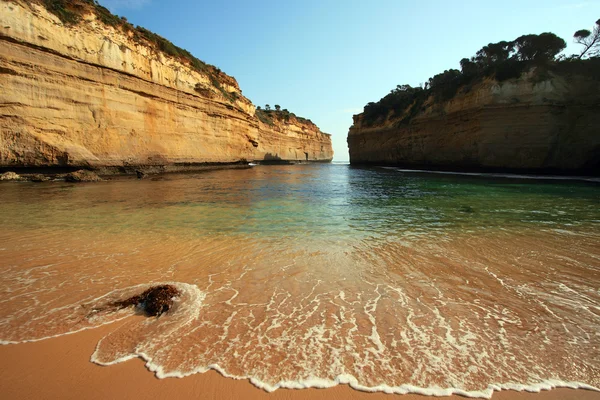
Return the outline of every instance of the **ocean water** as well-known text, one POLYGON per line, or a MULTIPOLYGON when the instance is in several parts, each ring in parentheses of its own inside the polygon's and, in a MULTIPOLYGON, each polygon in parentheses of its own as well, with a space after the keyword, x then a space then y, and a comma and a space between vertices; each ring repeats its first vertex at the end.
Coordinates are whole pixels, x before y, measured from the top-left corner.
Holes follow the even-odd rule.
POLYGON ((440 395, 453 393, 488 398, 498 389, 539 390, 558 386, 600 388, 600 182, 592 179, 543 179, 539 177, 435 174, 387 168, 357 168, 339 164, 322 165, 256 166, 250 169, 167 175, 145 180, 119 179, 91 184, 9 182, 0 184, 0 340, 5 345, 53 337, 120 321, 99 343, 90 360, 106 366, 140 356, 159 378, 186 376, 214 369, 229 377, 248 380, 264 389, 319 387, 347 384, 359 390, 440 395), (182 291, 171 310, 158 318, 143 318, 135 309, 103 310, 103 305, 139 293, 151 285, 171 282, 182 291))

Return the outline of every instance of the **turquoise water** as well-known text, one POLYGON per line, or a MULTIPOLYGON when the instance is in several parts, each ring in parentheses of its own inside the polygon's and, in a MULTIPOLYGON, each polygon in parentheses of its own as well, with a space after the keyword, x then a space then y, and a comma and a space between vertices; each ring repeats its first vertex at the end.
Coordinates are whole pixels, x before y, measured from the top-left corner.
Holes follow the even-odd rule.
POLYGON ((228 170, 194 174, 166 175, 147 180, 116 179, 94 185, 16 183, 3 185, 0 189, 0 223, 4 226, 38 228, 50 225, 66 229, 95 229, 111 232, 138 230, 158 233, 176 230, 178 234, 201 235, 255 235, 267 237, 294 237, 319 240, 371 237, 410 237, 434 233, 448 235, 455 230, 516 229, 576 229, 583 227, 594 229, 600 226, 600 184, 591 182, 496 178, 399 172, 393 169, 370 169, 354 168, 347 165, 305 165, 301 166, 260 166, 245 170, 228 170))
POLYGON ((158 176, 143 180, 120 178, 91 184, 0 182, 0 344, 44 339, 125 319, 124 323, 100 340, 91 361, 106 366, 140 356, 159 378, 181 377, 213 369, 271 391, 279 388, 328 387, 345 382, 358 390, 489 397, 500 388, 537 391, 558 386, 600 388, 600 183, 593 180, 408 172, 392 168, 355 168, 348 165, 257 166, 253 168, 158 176), (130 318, 135 310, 97 312, 152 285, 170 282, 182 292, 171 311, 157 319, 130 318))

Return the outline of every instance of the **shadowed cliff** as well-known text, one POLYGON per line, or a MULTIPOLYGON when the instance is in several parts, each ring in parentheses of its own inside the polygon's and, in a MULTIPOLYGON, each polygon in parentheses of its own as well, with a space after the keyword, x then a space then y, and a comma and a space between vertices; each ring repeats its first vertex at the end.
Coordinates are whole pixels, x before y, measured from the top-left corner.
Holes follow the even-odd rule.
POLYGON ((546 173, 569 173, 600 174, 600 58, 582 59, 578 56, 555 57, 565 46, 564 41, 552 34, 536 35, 525 35, 511 42, 502 42, 485 46, 474 58, 461 60, 462 71, 450 70, 431 78, 424 87, 399 86, 378 102, 367 104, 363 113, 356 115, 348 137, 351 164, 366 164, 395 165, 404 167, 458 170, 511 171, 546 173))

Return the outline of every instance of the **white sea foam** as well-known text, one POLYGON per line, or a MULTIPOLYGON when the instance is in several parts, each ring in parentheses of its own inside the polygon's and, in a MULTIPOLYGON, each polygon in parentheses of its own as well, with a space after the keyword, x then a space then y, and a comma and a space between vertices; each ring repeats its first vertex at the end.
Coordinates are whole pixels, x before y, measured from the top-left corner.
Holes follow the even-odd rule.
MULTIPOLYGON (((412 393, 430 396, 440 396, 459 395, 472 398, 491 398, 495 391, 510 390, 536 392, 560 387, 578 389, 600 390, 590 385, 581 382, 547 379, 532 383, 492 383, 479 390, 470 390, 455 387, 421 386, 410 384, 391 385, 384 383, 373 385, 366 384, 357 376, 346 373, 336 375, 332 378, 315 375, 296 380, 282 380, 275 382, 269 382, 251 374, 233 374, 218 363, 199 365, 187 370, 167 368, 152 355, 157 349, 148 343, 136 346, 134 351, 113 358, 104 359, 98 355, 103 352, 104 338, 99 342, 92 358, 93 362, 103 365, 110 365, 126 361, 136 357, 145 360, 147 369, 155 373, 158 378, 184 377, 198 373, 203 373, 211 369, 216 371, 225 377, 235 379, 247 379, 255 386, 269 392, 279 389, 329 388, 342 384, 364 392, 380 392, 398 394, 412 393)), ((174 283, 183 293, 174 310, 153 322, 157 324, 164 322, 172 326, 168 333, 169 340, 187 333, 179 329, 188 326, 199 317, 205 295, 192 285, 174 283)), ((368 338, 374 346, 369 350, 377 355, 379 364, 385 360, 387 349, 377 329, 376 313, 378 304, 386 292, 377 284, 374 289, 375 296, 364 303, 364 312, 372 326, 371 333, 368 338)), ((467 353, 469 344, 478 337, 467 329, 462 329, 463 337, 456 336, 446 318, 436 309, 432 309, 433 314, 438 321, 437 325, 444 330, 445 343, 453 349, 461 353, 467 353)), ((266 306, 279 315, 271 319, 263 334, 267 335, 269 331, 282 326, 280 319, 288 317, 275 311, 286 301, 278 302, 279 296, 275 290, 266 306)), ((515 324, 520 322, 505 310, 497 314, 489 313, 500 325, 500 339, 504 347, 508 347, 504 323, 515 324)), ((434 339, 425 330, 412 322, 416 315, 411 311, 412 316, 407 319, 409 330, 418 335, 424 344, 434 339)), ((320 325, 314 325, 303 340, 315 339, 319 342, 330 328, 320 325)), ((224 322, 222 340, 227 340, 228 330, 238 312, 233 312, 224 322)), ((391 292, 399 294, 398 301, 405 304, 408 300, 402 296, 403 292, 400 288, 387 287, 391 292)), ((342 290, 334 296, 345 302, 347 294, 342 290)), ((232 300, 239 294, 237 293, 223 303, 230 305, 232 300)), ((474 373, 479 369, 473 366, 468 369, 474 373)), ((435 358, 433 353, 427 352, 431 361, 435 358)), ((347 316, 344 317, 340 322, 348 321, 347 316)), ((353 322, 355 331, 359 327, 353 322)), ((357 345, 350 340, 351 347, 357 345)), ((312 288, 314 293, 318 285, 312 288)), ((340 313, 348 313, 342 309, 340 313)))
POLYGON ((484 390, 467 390, 456 388, 422 387, 406 384, 398 386, 393 386, 382 384, 375 386, 368 386, 361 384, 357 378, 347 374, 339 375, 332 379, 313 377, 296 381, 292 380, 280 381, 275 384, 270 384, 252 376, 231 374, 217 364, 213 364, 197 368, 187 373, 171 372, 166 373, 160 365, 154 364, 151 357, 142 353, 120 358, 117 362, 123 362, 138 357, 146 361, 146 366, 148 370, 155 373, 156 377, 160 379, 173 378, 182 378, 199 373, 204 373, 210 370, 214 370, 227 378, 238 380, 247 380, 256 387, 271 393, 279 389, 293 389, 297 390, 311 388, 325 389, 341 385, 347 385, 356 390, 371 393, 381 392, 389 394, 415 394, 438 397, 458 395, 470 398, 480 398, 491 399, 493 394, 503 390, 522 391, 537 393, 558 388, 581 389, 596 391, 600 392, 599 388, 580 382, 572 382, 555 379, 549 379, 537 383, 525 384, 514 383, 490 384, 484 390))
MULTIPOLYGON (((147 343, 143 337, 136 340, 137 345, 121 353, 106 354, 105 341, 117 340, 108 345, 109 352, 114 350, 113 343, 118 343, 119 331, 110 334, 99 342, 90 361, 103 365, 112 365, 138 357, 145 360, 147 368, 159 378, 183 377, 213 369, 226 377, 236 379, 247 379, 255 386, 269 392, 279 389, 327 388, 343 384, 360 391, 402 394, 412 393, 432 396, 448 396, 454 394, 475 398, 491 398, 495 391, 510 390, 536 392, 561 387, 579 389, 600 390, 583 382, 548 379, 528 384, 518 383, 492 383, 479 390, 469 390, 455 387, 421 386, 410 384, 391 385, 385 383, 366 385, 360 377, 347 373, 335 375, 331 378, 315 375, 301 379, 270 382, 251 374, 233 374, 217 363, 201 364, 186 370, 167 368, 156 356, 162 340, 172 341, 189 332, 185 329, 189 329, 202 314, 206 293, 199 290, 196 285, 173 282, 164 282, 176 286, 181 292, 172 309, 161 317, 136 322, 143 325, 143 330, 159 334, 158 347, 152 345, 152 338, 147 343), (167 329, 162 331, 156 330, 157 325, 167 329)), ((374 346, 370 350, 378 356, 378 362, 385 360, 388 351, 377 328, 378 324, 376 315, 379 302, 391 294, 398 297, 396 301, 406 307, 411 301, 400 287, 375 285, 371 299, 365 299, 366 293, 362 294, 365 316, 371 324, 371 332, 368 338, 374 346)), ((432 315, 438 321, 435 325, 441 327, 449 351, 468 352, 468 343, 477 337, 462 326, 463 338, 457 336, 446 317, 436 308, 431 308, 432 315)), ((423 343, 431 342, 434 338, 426 331, 426 327, 413 323, 417 316, 411 308, 407 317, 408 328, 401 337, 411 345, 416 337, 423 343)), ((112 291, 90 302, 94 307, 146 289, 149 285, 144 284, 112 291)), ((288 318, 276 310, 288 300, 277 300, 281 297, 275 290, 266 306, 279 315, 271 320, 264 334, 282 325, 278 318, 288 318)), ((501 342, 507 347, 504 324, 519 322, 504 311, 500 311, 497 315, 487 310, 490 316, 500 323, 501 342)), ((320 325, 314 325, 305 340, 323 338, 331 328, 320 325)), ((349 332, 356 332, 359 328, 354 318, 347 318, 355 312, 342 306, 340 312, 343 317, 340 322, 351 322, 354 327, 349 332)), ((322 295, 315 294, 320 284, 317 283, 305 299, 319 302, 310 315, 320 308, 322 295)), ((234 312, 226 318, 220 340, 228 340, 228 329, 238 312, 234 312)), ((351 305, 354 299, 344 291, 339 291, 333 297, 351 305)), ((223 303, 230 306, 239 295, 239 291, 233 290, 233 296, 225 296, 223 303)), ((103 316, 97 317, 98 326, 131 316, 130 312, 114 320, 104 321, 103 316)), ((570 287, 561 284, 557 287, 563 291, 574 292, 570 287)), ((495 273, 488 272, 504 286, 509 285, 497 277, 495 273)), ((356 346, 350 335, 348 342, 351 348, 356 346)), ((436 356, 427 350, 430 363, 436 356)), ((129 330, 123 336, 130 337, 129 330)), ((67 335, 76 331, 62 333, 67 335)))
MULTIPOLYGON (((598 339, 600 292, 588 276, 598 259, 595 241, 577 237, 564 252, 557 250, 557 236, 548 232, 548 242, 535 248, 526 242, 532 238, 506 241, 473 236, 457 244, 451 241, 417 242, 410 246, 385 242, 373 250, 361 251, 363 244, 357 245, 355 252, 332 261, 327 253, 312 252, 292 257, 288 249, 268 253, 264 260, 247 251, 225 252, 223 257, 213 248, 203 252, 222 262, 218 265, 194 260, 179 282, 170 282, 182 292, 169 312, 158 318, 129 318, 100 340, 90 360, 101 365, 111 365, 139 357, 158 378, 183 377, 213 369, 229 378, 246 379, 268 392, 283 388, 323 388, 344 384, 363 392, 416 393, 434 396, 457 395, 488 398, 497 390, 541 391, 557 387, 596 389, 598 362, 592 355, 598 339), (243 257, 241 262, 230 261, 231 253, 243 257)), ((59 303, 48 311, 48 319, 38 311, 56 292, 48 285, 30 295, 37 297, 25 306, 24 315, 15 307, 14 321, 27 321, 22 325, 9 321, 0 330, 7 341, 37 340, 90 328, 134 315, 133 310, 102 311, 102 305, 133 296, 151 285, 143 284, 110 291, 98 298, 96 289, 82 293, 76 304, 59 303), (6 328, 12 322, 14 330, 6 328)), ((43 281, 34 277, 17 280, 28 288, 43 281)), ((180 266, 166 269, 171 274, 182 274, 180 266)), ((124 268, 121 280, 127 282, 131 269, 124 268)), ((101 287, 110 288, 112 280, 101 287)))
POLYGON ((395 170, 399 172, 410 173, 418 173, 435 174, 452 175, 477 176, 495 178, 521 179, 542 180, 555 180, 578 181, 585 181, 597 183, 600 183, 600 178, 583 176, 544 175, 523 174, 511 173, 495 173, 473 172, 442 171, 434 170, 408 169, 393 167, 387 167, 383 166, 379 168, 395 170))

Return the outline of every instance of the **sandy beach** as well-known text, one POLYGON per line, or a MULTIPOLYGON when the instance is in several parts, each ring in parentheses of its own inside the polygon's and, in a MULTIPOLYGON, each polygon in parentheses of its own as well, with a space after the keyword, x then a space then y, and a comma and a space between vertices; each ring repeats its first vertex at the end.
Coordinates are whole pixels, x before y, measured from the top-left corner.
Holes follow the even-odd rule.
MULTIPOLYGON (((428 397, 417 395, 390 395, 382 393, 365 393, 354 390, 344 385, 328 389, 278 390, 270 394, 255 387, 246 380, 236 380, 225 378, 213 371, 184 378, 158 379, 145 368, 142 360, 136 359, 108 367, 102 367, 91 363, 89 359, 99 339, 113 329, 114 324, 73 334, 36 342, 0 346, 0 385, 5 399, 126 399, 141 398, 164 399, 253 399, 284 400, 303 399, 318 400, 322 399, 407 400, 422 400, 428 397)), ((555 389, 538 393, 507 391, 493 393, 493 400, 558 400, 565 399, 600 400, 600 393, 586 390, 555 389)), ((447 398, 463 398, 457 396, 447 398)))
MULTIPOLYGON (((343 385, 328 389, 278 390, 270 394, 244 379, 234 380, 213 372, 189 375, 216 364, 230 376, 251 376, 263 387, 287 385, 327 386, 329 379, 355 377, 358 386, 402 388, 410 384, 441 395, 447 387, 488 394, 490 383, 529 384, 551 379, 600 387, 598 358, 600 232, 597 187, 578 183, 525 183, 432 176, 398 178, 396 171, 352 169, 346 166, 279 167, 218 171, 200 176, 181 175, 158 181, 135 181, 117 180, 95 185, 4 185, 0 191, 0 286, 3 301, 0 310, 0 340, 11 345, 0 346, 2 399, 137 398, 278 399, 307 398, 420 399, 424 397, 365 393, 343 385), (109 305, 139 295, 151 285, 173 284, 181 292, 167 316, 145 319, 132 309, 110 309, 109 305), (164 379, 158 379, 134 356, 144 354, 164 379)), ((501 391, 493 399, 600 399, 600 392, 558 389, 536 394, 501 391)))
POLYGON ((504 2, 499 6, 473 1, 460 7, 448 2, 229 2, 126 0, 0 0, 0 400, 106 399, 425 400, 429 397, 511 400, 600 399, 600 26, 592 1, 504 2))

